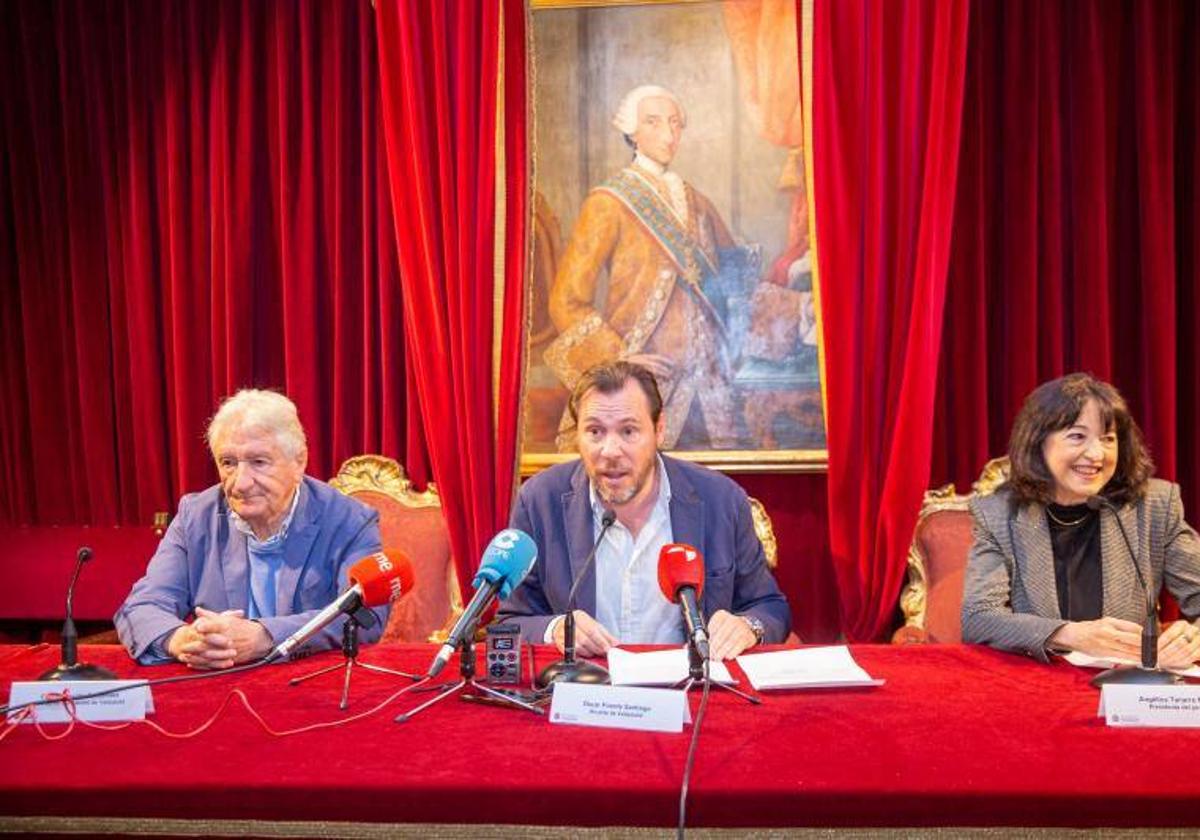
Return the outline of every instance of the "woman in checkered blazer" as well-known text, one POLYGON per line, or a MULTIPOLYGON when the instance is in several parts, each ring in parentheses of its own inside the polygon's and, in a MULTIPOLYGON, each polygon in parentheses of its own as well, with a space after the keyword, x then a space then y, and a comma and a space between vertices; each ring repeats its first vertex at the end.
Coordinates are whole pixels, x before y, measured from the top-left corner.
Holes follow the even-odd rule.
POLYGON ((1140 661, 1142 629, 1165 581, 1186 618, 1163 628, 1156 645, 1160 667, 1185 667, 1200 658, 1200 634, 1193 622, 1200 616, 1200 540, 1185 520, 1178 484, 1152 478, 1153 465, 1136 424, 1116 388, 1085 374, 1072 374, 1040 385, 1026 400, 1014 424, 1009 446, 1010 480, 993 494, 973 501, 974 537, 965 577, 962 613, 963 639, 1047 660, 1049 653, 1077 651, 1099 657, 1140 661))

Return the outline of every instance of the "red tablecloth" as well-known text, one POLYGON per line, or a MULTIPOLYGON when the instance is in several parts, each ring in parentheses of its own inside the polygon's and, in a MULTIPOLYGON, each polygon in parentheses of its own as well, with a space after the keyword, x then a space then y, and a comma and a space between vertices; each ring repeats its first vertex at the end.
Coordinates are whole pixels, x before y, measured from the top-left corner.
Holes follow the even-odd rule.
MULTIPOLYGON (((1180 826, 1200 824, 1200 778, 1192 767, 1200 731, 1113 729, 1096 717, 1099 693, 1087 684, 1091 674, 1064 664, 1047 665, 971 646, 852 647, 859 664, 887 683, 880 688, 772 693, 759 708, 714 691, 704 723, 689 801, 689 826, 903 826, 907 825, 1180 826)), ((270 737, 239 707, 229 707, 212 728, 191 740, 172 740, 140 724, 115 733, 78 729, 62 741, 46 742, 25 725, 0 742, 0 814, 289 820, 673 826, 688 737, 553 725, 540 716, 448 700, 402 725, 392 717, 418 702, 409 694, 381 714, 340 728, 284 738, 270 737)), ((281 729, 344 716, 335 709, 341 680, 331 676, 292 689, 287 678, 340 659, 337 652, 202 683, 158 687, 154 720, 170 730, 183 731, 207 719, 234 686, 241 687, 272 727, 281 729)), ((0 648, 0 678, 31 679, 58 659, 56 648, 0 648)), ((359 671, 353 682, 351 715, 382 700, 398 687, 398 679, 359 671)), ((361 660, 422 671, 432 656, 429 647, 365 648, 361 660)), ((82 657, 117 669, 124 675, 159 676, 183 670, 173 666, 138 668, 118 648, 85 648, 82 657)), ((539 648, 538 665, 551 661, 552 651, 539 648)))

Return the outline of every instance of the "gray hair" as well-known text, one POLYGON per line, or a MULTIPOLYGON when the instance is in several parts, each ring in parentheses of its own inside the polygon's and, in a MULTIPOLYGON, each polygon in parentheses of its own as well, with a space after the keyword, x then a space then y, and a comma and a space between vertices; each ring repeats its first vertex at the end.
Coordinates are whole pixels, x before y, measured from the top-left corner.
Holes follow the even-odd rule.
POLYGON ((273 435, 280 448, 288 458, 296 458, 306 450, 306 436, 300 423, 296 406, 289 398, 275 391, 258 389, 243 389, 224 400, 208 424, 206 438, 210 449, 215 454, 215 446, 219 438, 228 431, 235 429, 262 429, 273 435))
POLYGON ((678 109, 682 127, 686 127, 687 121, 686 111, 678 98, 668 89, 655 85, 641 85, 628 92, 622 100, 613 117, 612 124, 618 131, 627 136, 634 134, 638 125, 638 106, 643 99, 651 97, 663 97, 672 101, 678 109))

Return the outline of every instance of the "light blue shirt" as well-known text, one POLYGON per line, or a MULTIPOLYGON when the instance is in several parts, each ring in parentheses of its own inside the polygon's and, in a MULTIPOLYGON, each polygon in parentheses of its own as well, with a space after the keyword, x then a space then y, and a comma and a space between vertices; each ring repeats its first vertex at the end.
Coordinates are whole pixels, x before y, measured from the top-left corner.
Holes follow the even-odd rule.
MULTIPOLYGON (((661 460, 656 456, 658 495, 649 518, 636 537, 617 519, 607 531, 596 552, 596 619, 623 643, 662 644, 682 644, 686 639, 682 616, 678 605, 671 602, 662 594, 658 581, 658 562, 662 547, 674 541, 670 517, 671 486, 661 460)), ((593 513, 594 537, 599 537, 605 508, 593 486, 589 485, 589 498, 593 513)))
MULTIPOLYGON (((287 515, 278 532, 265 540, 259 541, 248 523, 231 509, 229 513, 229 519, 234 528, 246 535, 247 539, 249 574, 249 591, 247 618, 271 617, 277 614, 276 596, 278 572, 283 562, 283 545, 291 522, 294 516, 303 487, 303 482, 297 486, 287 515)), ((171 660, 166 643, 177 628, 173 629, 156 639, 138 659, 139 664, 147 665, 171 660)))
MULTIPOLYGON (((636 538, 620 521, 614 521, 597 548, 595 560, 596 576, 596 619, 623 643, 680 644, 686 640, 683 622, 678 606, 663 597, 657 579, 658 560, 661 548, 674 540, 669 511, 671 493, 670 483, 660 458, 656 456, 659 492, 650 516, 636 538)), ((593 538, 599 540, 605 508, 593 486, 589 484, 589 499, 593 514, 593 538)), ((546 625, 545 641, 550 643, 562 616, 546 625)))
POLYGON ((247 618, 252 619, 277 616, 276 594, 278 573, 283 561, 283 550, 286 537, 297 507, 303 484, 299 484, 294 494, 290 508, 278 532, 264 540, 259 540, 248 523, 231 509, 229 515, 232 525, 247 537, 249 592, 247 618))
MULTIPOLYGON (((618 519, 608 530, 597 548, 595 560, 596 582, 596 619, 624 644, 682 644, 687 640, 679 606, 667 600, 658 584, 658 563, 661 547, 674 541, 669 508, 671 493, 670 483, 661 459, 657 455, 658 496, 649 518, 636 538, 618 519)), ((593 485, 589 484, 589 500, 593 514, 593 541, 600 537, 605 508, 593 485)), ((562 620, 560 616, 546 626, 544 642, 552 643, 555 630, 562 620)))

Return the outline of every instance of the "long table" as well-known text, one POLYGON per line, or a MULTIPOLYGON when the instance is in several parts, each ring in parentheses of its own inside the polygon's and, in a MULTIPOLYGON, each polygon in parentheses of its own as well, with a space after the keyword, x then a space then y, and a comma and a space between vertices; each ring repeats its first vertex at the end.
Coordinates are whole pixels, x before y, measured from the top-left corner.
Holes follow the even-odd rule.
MULTIPOLYGON (((143 820, 291 821, 302 823, 625 826, 673 826, 689 736, 560 726, 528 713, 447 700, 401 725, 392 718, 420 700, 405 694, 376 714, 348 724, 286 737, 271 736, 230 694, 238 688, 272 729, 281 730, 354 716, 380 703, 406 683, 399 678, 358 670, 353 677, 350 711, 337 711, 340 678, 332 675, 289 688, 287 679, 342 659, 337 650, 293 663, 155 689, 155 722, 175 734, 196 728, 231 700, 210 728, 191 738, 168 737, 141 723, 108 732, 80 726, 60 740, 44 740, 32 726, 18 726, 0 742, 0 814, 17 826, 63 828, 62 820, 97 831, 143 820)), ((1200 731, 1110 729, 1096 716, 1099 693, 1087 683, 1092 674, 1064 663, 1046 664, 973 646, 852 646, 860 665, 887 684, 870 689, 794 691, 766 694, 760 707, 714 690, 704 719, 689 797, 688 826, 729 827, 858 826, 1200 826, 1200 776, 1194 769, 1200 731)), ((0 647, 0 672, 5 696, 12 679, 31 679, 58 660, 57 647, 0 647)), ((117 647, 84 647, 80 657, 138 679, 186 672, 178 666, 138 667, 117 647)), ((434 652, 427 646, 364 647, 360 661, 422 672, 434 652)), ((556 659, 552 648, 536 649, 537 667, 556 659)))

